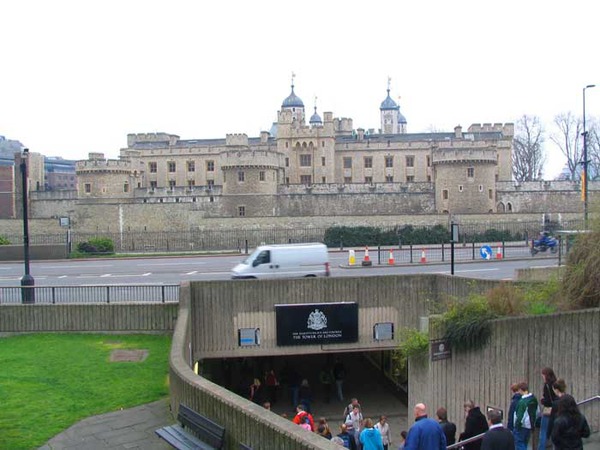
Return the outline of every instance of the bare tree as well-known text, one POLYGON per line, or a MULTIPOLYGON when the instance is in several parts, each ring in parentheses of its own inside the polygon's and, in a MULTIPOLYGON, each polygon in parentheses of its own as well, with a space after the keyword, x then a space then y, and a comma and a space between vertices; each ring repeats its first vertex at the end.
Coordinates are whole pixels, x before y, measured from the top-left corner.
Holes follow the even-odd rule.
POLYGON ((598 119, 591 119, 586 124, 587 138, 588 160, 588 170, 590 179, 598 179, 600 176, 600 124, 598 119))
POLYGON ((567 159, 567 163, 570 173, 570 179, 575 180, 580 172, 578 167, 582 160, 582 143, 580 137, 582 130, 582 120, 569 112, 560 114, 554 117, 555 132, 551 134, 550 139, 556 144, 567 159))
POLYGON ((539 118, 540 117, 524 115, 516 122, 516 128, 513 143, 512 163, 513 165, 513 176, 516 181, 531 181, 535 180, 542 170, 545 160, 545 156, 543 148, 544 136, 544 131, 539 118))

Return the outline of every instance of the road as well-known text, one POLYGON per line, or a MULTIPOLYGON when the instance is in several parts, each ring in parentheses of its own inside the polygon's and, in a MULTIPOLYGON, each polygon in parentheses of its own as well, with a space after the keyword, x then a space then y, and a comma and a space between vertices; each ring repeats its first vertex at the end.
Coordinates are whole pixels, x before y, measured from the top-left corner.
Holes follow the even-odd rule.
MULTIPOLYGON (((217 256, 189 256, 119 259, 40 261, 31 262, 30 271, 37 286, 67 286, 133 284, 177 284, 183 281, 208 280, 230 280, 230 269, 244 258, 244 255, 219 255, 217 256)), ((455 276, 484 279, 512 279, 516 268, 557 266, 557 258, 543 258, 538 256, 519 259, 489 260, 480 260, 455 264, 455 276)), ((341 268, 348 263, 348 252, 329 252, 333 277, 346 277, 425 273, 450 274, 450 262, 423 264, 418 262, 390 267, 385 265, 369 267, 341 268)), ((19 286, 24 272, 23 263, 3 262, 0 265, 0 286, 19 286)), ((376 263, 378 258, 371 257, 376 263)))

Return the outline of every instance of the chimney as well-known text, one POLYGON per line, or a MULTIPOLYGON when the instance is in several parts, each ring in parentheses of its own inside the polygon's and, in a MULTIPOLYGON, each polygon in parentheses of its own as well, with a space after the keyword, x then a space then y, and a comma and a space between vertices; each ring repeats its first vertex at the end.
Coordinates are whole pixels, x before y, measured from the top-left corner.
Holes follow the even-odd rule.
POLYGON ((460 139, 464 138, 463 137, 462 131, 462 127, 459 125, 457 125, 454 129, 455 134, 455 138, 460 139))

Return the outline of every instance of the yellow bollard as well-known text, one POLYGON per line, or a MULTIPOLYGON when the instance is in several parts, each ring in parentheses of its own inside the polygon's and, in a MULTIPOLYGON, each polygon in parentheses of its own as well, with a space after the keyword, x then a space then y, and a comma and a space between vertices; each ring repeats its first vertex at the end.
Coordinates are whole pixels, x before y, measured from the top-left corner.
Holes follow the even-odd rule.
POLYGON ((356 261, 355 256, 355 251, 353 250, 349 250, 349 253, 348 264, 351 266, 355 265, 356 261))

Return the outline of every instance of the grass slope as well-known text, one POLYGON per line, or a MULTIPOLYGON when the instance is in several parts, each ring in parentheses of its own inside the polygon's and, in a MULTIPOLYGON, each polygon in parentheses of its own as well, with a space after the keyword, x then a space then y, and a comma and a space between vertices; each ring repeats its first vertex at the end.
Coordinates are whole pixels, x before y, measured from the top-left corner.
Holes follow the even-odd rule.
POLYGON ((33 334, 0 338, 0 449, 28 449, 40 447, 52 437, 84 418, 91 416, 151 402, 168 395, 168 355, 171 340, 170 336, 155 335, 33 334), (110 362, 110 352, 115 349, 145 349, 150 352, 144 362, 110 362))

